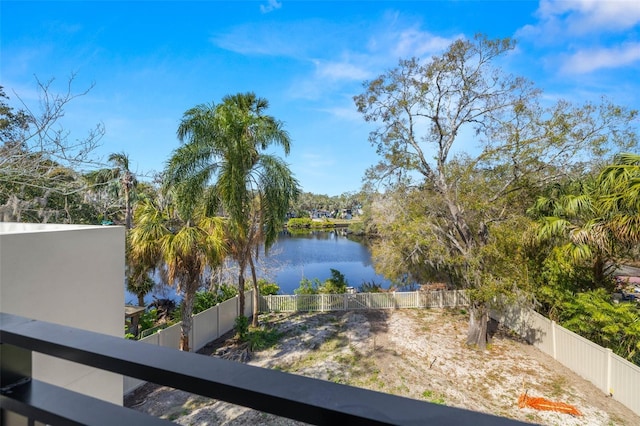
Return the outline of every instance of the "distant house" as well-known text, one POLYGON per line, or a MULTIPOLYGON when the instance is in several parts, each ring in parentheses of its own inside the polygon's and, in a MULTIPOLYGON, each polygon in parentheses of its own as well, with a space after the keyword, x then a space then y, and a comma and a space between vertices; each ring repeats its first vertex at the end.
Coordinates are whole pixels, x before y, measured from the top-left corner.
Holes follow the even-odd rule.
POLYGON ((311 211, 310 215, 312 219, 322 219, 330 217, 330 212, 325 210, 315 210, 311 211))

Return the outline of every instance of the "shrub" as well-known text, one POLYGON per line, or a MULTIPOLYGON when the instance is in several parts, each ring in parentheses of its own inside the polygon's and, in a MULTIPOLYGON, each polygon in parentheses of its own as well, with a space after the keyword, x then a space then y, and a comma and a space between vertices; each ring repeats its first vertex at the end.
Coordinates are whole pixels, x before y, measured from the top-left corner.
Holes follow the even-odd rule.
POLYGON ((268 282, 267 280, 263 279, 259 279, 258 282, 258 286, 260 294, 265 296, 268 295, 276 295, 280 292, 280 287, 275 283, 268 282))
POLYGON ((313 221, 309 218, 292 218, 288 220, 287 224, 287 228, 293 229, 300 228, 310 228, 313 221))
POLYGON ((300 286, 294 290, 294 294, 298 295, 302 295, 319 294, 319 288, 321 284, 318 278, 316 278, 312 281, 307 278, 303 278, 300 282, 300 286))
POLYGON ((236 334, 237 338, 244 342, 247 339, 249 326, 249 318, 243 315, 241 315, 236 318, 234 323, 235 325, 236 334))
POLYGON ((335 269, 331 268, 331 277, 328 279, 320 286, 319 291, 320 293, 329 294, 340 294, 345 293, 348 283, 345 278, 344 274, 339 271, 335 269))

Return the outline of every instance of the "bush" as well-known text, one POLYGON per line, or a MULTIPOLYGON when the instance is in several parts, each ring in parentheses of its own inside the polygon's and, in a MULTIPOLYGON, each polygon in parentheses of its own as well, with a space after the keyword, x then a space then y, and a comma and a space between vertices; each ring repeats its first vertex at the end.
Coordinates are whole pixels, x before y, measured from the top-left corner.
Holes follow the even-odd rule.
POLYGON ((319 294, 319 288, 321 284, 318 278, 316 278, 312 281, 307 278, 303 278, 300 282, 300 286, 294 290, 294 294, 298 295, 302 295, 319 294))
POLYGON ((623 303, 615 304, 611 303, 611 296, 603 288, 587 292, 579 293, 573 298, 565 302, 561 314, 561 325, 599 345, 610 349, 618 355, 636 364, 640 363, 640 311, 635 303, 623 303))
POLYGON ((235 326, 236 334, 237 338, 244 342, 247 339, 249 326, 249 318, 243 315, 239 315, 235 320, 235 326))
MULTIPOLYGON (((192 314, 194 315, 210 308, 216 305, 234 297, 237 295, 237 290, 235 287, 225 284, 219 286, 215 292, 207 291, 205 290, 196 292, 194 300, 193 310, 192 314)), ((182 302, 173 312, 171 319, 177 322, 181 320, 182 302)))
POLYGON ((287 228, 292 229, 306 228, 310 228, 313 221, 309 218, 292 218, 288 220, 287 224, 287 228))
POLYGON ((275 283, 268 282, 267 280, 263 279, 259 279, 258 282, 258 287, 260 294, 264 296, 269 295, 276 295, 280 292, 280 287, 275 283))
POLYGON ((331 268, 331 277, 328 279, 320 286, 319 291, 320 293, 329 294, 340 294, 345 293, 348 285, 344 275, 339 271, 335 269, 331 268))
POLYGON ((378 293, 382 292, 382 284, 378 284, 373 281, 369 282, 364 282, 363 280, 363 284, 359 287, 359 292, 364 293, 378 293))

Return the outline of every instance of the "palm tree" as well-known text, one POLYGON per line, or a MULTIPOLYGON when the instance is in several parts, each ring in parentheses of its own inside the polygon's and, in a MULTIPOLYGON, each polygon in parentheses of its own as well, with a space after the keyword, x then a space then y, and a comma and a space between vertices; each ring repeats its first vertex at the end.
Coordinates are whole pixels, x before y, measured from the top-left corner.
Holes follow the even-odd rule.
POLYGON ((189 211, 182 208, 182 215, 170 208, 162 210, 150 200, 145 200, 136 207, 135 226, 130 232, 131 252, 132 259, 143 264, 153 264, 153 262, 162 262, 166 265, 169 283, 174 284, 178 293, 182 294, 181 317, 181 330, 180 349, 187 352, 190 347, 189 336, 192 326, 193 305, 196 293, 203 283, 203 275, 207 267, 215 267, 221 264, 226 254, 223 219, 205 215, 204 207, 200 205, 189 211))
MULTIPOLYGON (((168 163, 167 172, 167 184, 177 186, 177 196, 184 201, 184 207, 195 204, 201 199, 207 199, 210 212, 219 211, 228 218, 230 252, 239 265, 238 288, 241 315, 244 315, 244 301, 245 271, 248 265, 251 269, 256 300, 258 296, 254 261, 257 256, 259 243, 263 243, 266 251, 276 240, 278 232, 282 229, 290 201, 296 198, 299 192, 298 183, 287 166, 280 158, 262 152, 273 144, 281 146, 287 156, 290 149, 290 139, 281 122, 263 113, 268 107, 268 101, 251 93, 225 96, 219 105, 199 105, 185 112, 177 133, 182 145, 173 154, 168 163)), ((253 322, 257 324, 257 303, 254 303, 253 322)))
POLYGON ((132 198, 133 192, 137 184, 137 180, 134 174, 130 171, 129 164, 129 158, 127 154, 123 152, 119 153, 112 153, 107 159, 114 164, 113 175, 118 179, 123 192, 125 207, 125 225, 126 229, 131 229, 132 225, 133 208, 132 207, 132 198))
POLYGON ((623 153, 616 156, 613 164, 605 168, 599 177, 598 182, 604 194, 601 201, 604 208, 611 212, 610 228, 620 241, 627 244, 637 244, 640 240, 640 155, 631 153, 623 153))
POLYGON ((608 273, 616 257, 620 252, 621 247, 618 240, 612 230, 612 210, 603 202, 607 196, 598 180, 591 178, 586 178, 581 180, 563 185, 555 185, 547 196, 542 196, 538 198, 535 205, 529 212, 537 219, 534 225, 534 234, 539 241, 549 241, 561 248, 563 252, 577 264, 584 262, 591 262, 593 281, 591 288, 605 287, 609 284, 608 273))

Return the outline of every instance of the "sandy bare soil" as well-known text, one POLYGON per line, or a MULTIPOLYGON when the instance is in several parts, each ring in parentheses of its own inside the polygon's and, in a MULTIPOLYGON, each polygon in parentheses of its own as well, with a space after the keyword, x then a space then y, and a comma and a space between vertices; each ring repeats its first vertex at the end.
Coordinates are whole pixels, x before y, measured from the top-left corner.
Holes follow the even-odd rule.
MULTIPOLYGON (((465 346, 467 316, 456 310, 429 310, 387 310, 309 314, 267 314, 261 318, 262 322, 283 332, 283 336, 276 347, 251 354, 250 364, 408 397, 492 414, 544 425, 640 425, 640 417, 540 351, 505 332, 499 332, 488 349, 482 353, 465 346), (583 415, 577 416, 518 407, 517 401, 524 388, 530 396, 541 397, 575 406, 583 415)), ((148 385, 126 398, 125 405, 156 416, 170 419, 182 425, 243 425, 266 424, 292 425, 300 423, 160 386, 148 385)), ((233 355, 232 340, 213 342, 205 348, 203 356, 233 355)))

